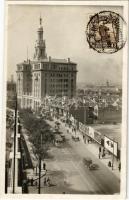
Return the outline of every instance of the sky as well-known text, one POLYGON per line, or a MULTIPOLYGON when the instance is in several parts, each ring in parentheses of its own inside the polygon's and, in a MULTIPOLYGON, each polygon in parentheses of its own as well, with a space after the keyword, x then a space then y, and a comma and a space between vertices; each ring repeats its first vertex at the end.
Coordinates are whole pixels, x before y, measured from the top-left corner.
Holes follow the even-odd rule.
POLYGON ((90 48, 86 39, 86 35, 85 33, 87 24, 89 20, 89 15, 97 13, 101 11, 108 10, 113 11, 122 15, 122 7, 84 6, 52 6, 30 5, 9 5, 8 10, 8 24, 6 28, 7 32, 7 78, 10 79, 12 73, 16 79, 16 65, 21 62, 27 59, 27 48, 28 50, 28 58, 32 60, 33 59, 35 42, 37 38, 37 30, 39 26, 39 18, 41 14, 43 20, 44 38, 46 41, 46 49, 47 55, 53 58, 67 59, 69 56, 72 61, 77 63, 78 74, 77 75, 77 82, 98 84, 104 83, 108 80, 112 83, 121 83, 122 77, 122 55, 123 51, 121 50, 113 54, 109 54, 99 53, 90 48))

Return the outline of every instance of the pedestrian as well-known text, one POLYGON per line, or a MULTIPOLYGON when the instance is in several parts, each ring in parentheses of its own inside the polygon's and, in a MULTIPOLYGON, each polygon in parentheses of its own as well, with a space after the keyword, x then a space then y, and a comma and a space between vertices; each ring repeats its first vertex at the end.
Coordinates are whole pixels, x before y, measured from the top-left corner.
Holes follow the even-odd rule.
POLYGON ((103 148, 103 154, 105 157, 105 148, 103 148))
POLYGON ((37 189, 39 186, 38 185, 38 181, 36 181, 36 185, 37 189))
POLYGON ((43 166, 43 170, 46 170, 46 163, 44 161, 43 166))
POLYGON ((45 176, 44 181, 44 186, 48 185, 47 184, 47 181, 45 176))
POLYGON ((22 192, 24 193, 28 193, 28 186, 26 180, 24 180, 24 182, 22 184, 22 192))
POLYGON ((118 166, 119 172, 121 171, 121 164, 120 162, 118 166))
POLYGON ((111 161, 108 162, 108 167, 111 167, 111 161))
POLYGON ((30 183, 31 181, 31 186, 33 186, 33 178, 31 178, 30 183))
POLYGON ((38 166, 36 164, 36 175, 37 177, 38 166))
POLYGON ((105 155, 106 154, 102 154, 102 159, 105 155))
POLYGON ((27 180, 28 186, 30 182, 30 180, 29 176, 27 180))
POLYGON ((101 152, 101 147, 99 147, 99 152, 101 152))
POLYGON ((83 140, 84 142, 84 138, 85 138, 83 134, 83 140))
POLYGON ((86 136, 84 136, 84 142, 86 145, 86 136))
POLYGON ((48 177, 46 181, 48 186, 50 186, 50 178, 48 177))

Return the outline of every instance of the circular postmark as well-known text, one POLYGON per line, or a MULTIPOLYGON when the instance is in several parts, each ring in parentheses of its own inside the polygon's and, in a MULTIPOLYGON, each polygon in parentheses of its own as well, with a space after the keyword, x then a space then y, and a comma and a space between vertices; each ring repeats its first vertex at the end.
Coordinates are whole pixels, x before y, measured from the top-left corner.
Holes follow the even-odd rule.
POLYGON ((89 43, 89 47, 95 50, 100 53, 114 53, 121 49, 122 49, 126 42, 126 32, 127 34, 126 27, 126 23, 122 17, 118 14, 114 12, 110 11, 102 11, 90 17, 90 19, 87 25, 86 31, 86 35, 88 43, 89 43))

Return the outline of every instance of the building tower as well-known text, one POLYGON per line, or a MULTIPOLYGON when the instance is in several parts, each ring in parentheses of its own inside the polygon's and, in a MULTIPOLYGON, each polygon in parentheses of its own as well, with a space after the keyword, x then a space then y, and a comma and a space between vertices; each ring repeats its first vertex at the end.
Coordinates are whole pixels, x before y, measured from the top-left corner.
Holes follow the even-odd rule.
POLYGON ((42 23, 42 19, 40 16, 39 23, 40 21, 39 27, 37 31, 37 38, 35 46, 35 49, 34 60, 41 60, 47 58, 46 51, 45 39, 44 41, 43 38, 43 28, 42 23))
POLYGON ((21 108, 30 108, 34 110, 38 110, 41 105, 43 100, 46 95, 53 96, 68 96, 69 98, 73 98, 76 94, 76 82, 77 68, 77 64, 71 61, 70 58, 66 59, 60 59, 52 58, 50 55, 47 59, 45 41, 43 36, 43 32, 42 19, 40 16, 39 22, 39 26, 37 32, 37 38, 35 46, 34 59, 32 60, 28 60, 28 55, 27 57, 27 61, 17 64, 17 82, 18 98, 18 102, 21 108))
POLYGON ((109 81, 107 79, 106 84, 106 86, 109 87, 109 81))

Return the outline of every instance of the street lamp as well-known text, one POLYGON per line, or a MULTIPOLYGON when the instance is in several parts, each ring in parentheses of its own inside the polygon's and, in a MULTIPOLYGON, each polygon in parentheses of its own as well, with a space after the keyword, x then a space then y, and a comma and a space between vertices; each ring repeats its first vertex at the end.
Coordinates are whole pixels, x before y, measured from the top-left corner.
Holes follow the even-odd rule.
POLYGON ((113 141, 113 151, 112 164, 112 169, 113 171, 114 163, 114 138, 113 141))
POLYGON ((45 130, 45 132, 49 131, 48 125, 45 126, 47 127, 43 128, 45 129, 41 131, 40 137, 41 141, 40 146, 40 150, 41 152, 39 154, 39 181, 38 190, 38 194, 42 193, 41 192, 41 165, 42 157, 41 159, 42 155, 41 156, 42 152, 42 148, 43 142, 42 143, 43 139, 42 135, 45 130))

